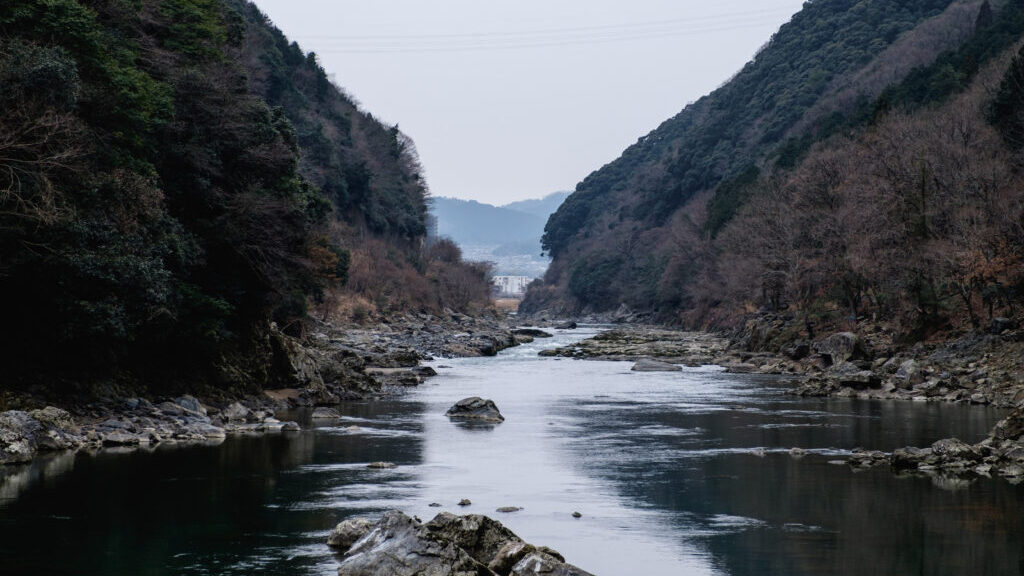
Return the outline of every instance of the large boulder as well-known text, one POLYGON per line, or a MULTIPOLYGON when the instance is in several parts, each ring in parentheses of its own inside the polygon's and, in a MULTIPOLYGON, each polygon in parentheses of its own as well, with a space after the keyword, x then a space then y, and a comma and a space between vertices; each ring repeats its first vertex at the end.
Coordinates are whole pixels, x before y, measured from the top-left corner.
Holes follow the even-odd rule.
POLYGON ((235 402, 221 410, 221 416, 226 422, 233 423, 245 423, 248 419, 250 415, 250 410, 239 402, 235 402))
POLYGON ((541 574, 559 576, 591 576, 586 572, 566 563, 558 553, 545 547, 536 547, 526 543, 496 520, 478 515, 457 516, 443 511, 425 525, 395 510, 387 513, 350 547, 338 570, 339 576, 521 576, 541 574))
POLYGON ((550 554, 538 550, 521 559, 511 570, 510 576, 535 576, 539 574, 546 576, 594 576, 589 573, 565 562, 550 554))
POLYGON ((482 422, 503 422, 504 418, 493 401, 488 399, 486 400, 479 397, 470 397, 459 401, 446 412, 446 416, 454 420, 458 420, 482 422))
POLYGON ((352 546, 356 542, 368 533, 375 526, 374 522, 361 517, 347 519, 336 525, 328 537, 327 544, 331 547, 342 553, 347 552, 352 546))
POLYGON ((681 367, 668 363, 648 358, 642 358, 637 360, 631 369, 632 371, 645 372, 674 372, 681 371, 681 367))
POLYGON ((941 461, 945 462, 955 460, 962 460, 979 461, 982 457, 980 453, 972 446, 956 438, 941 439, 932 444, 931 448, 932 454, 936 456, 941 461))
POLYGON ((425 525, 433 537, 456 544, 479 562, 486 564, 491 562, 507 544, 521 541, 514 533, 499 522, 482 515, 471 515, 459 516, 443 511, 425 525))
POLYGON ((897 382, 897 386, 902 389, 911 389, 916 385, 924 382, 924 376, 922 370, 914 359, 908 359, 901 363, 894 376, 897 382))
POLYGON ((843 362, 832 367, 832 372, 830 376, 837 381, 840 385, 860 390, 868 388, 877 388, 881 383, 881 378, 869 370, 862 370, 856 365, 850 362, 843 362))
POLYGON ((996 317, 991 320, 988 330, 990 334, 998 335, 1007 330, 1014 330, 1017 326, 1016 322, 1011 319, 1003 317, 996 317))
POLYGON ((28 462, 37 454, 37 438, 42 432, 43 428, 41 424, 27 413, 22 411, 7 411, 0 414, 0 464, 8 464, 28 462))
POLYGON ((338 569, 338 576, 420 576, 428 574, 432 576, 473 576, 488 575, 490 570, 452 542, 432 537, 430 530, 415 520, 400 512, 392 511, 386 513, 372 529, 352 545, 338 569))
POLYGON ((75 423, 71 415, 67 411, 51 406, 32 411, 28 414, 39 423, 42 429, 36 438, 38 450, 58 450, 75 449, 84 445, 85 440, 82 436, 79 428, 75 423))
POLYGON ((992 432, 992 438, 998 442, 1020 440, 1024 440, 1024 408, 1018 408, 1008 416, 996 424, 992 432))
POLYGON ((860 337, 851 332, 840 332, 829 336, 814 343, 814 350, 827 359, 830 365, 838 365, 850 360, 867 359, 869 355, 866 345, 860 337))
POLYGON ((194 397, 189 395, 185 395, 174 400, 174 404, 180 407, 189 415, 199 418, 206 417, 207 415, 207 411, 200 401, 194 397))
POLYGON ((914 447, 906 447, 894 450, 890 457, 890 465, 894 471, 917 469, 918 465, 931 456, 931 449, 922 449, 914 447))

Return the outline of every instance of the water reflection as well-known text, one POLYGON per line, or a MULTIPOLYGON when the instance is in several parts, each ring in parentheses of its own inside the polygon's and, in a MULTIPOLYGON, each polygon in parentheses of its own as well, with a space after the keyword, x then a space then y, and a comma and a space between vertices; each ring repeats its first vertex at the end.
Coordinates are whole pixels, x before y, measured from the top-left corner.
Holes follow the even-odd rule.
MULTIPOLYGON (((18 482, 6 475, 3 486, 6 494, 18 486, 14 496, 0 512, 0 565, 4 574, 247 574, 260 569, 299 574, 329 574, 337 567, 323 543, 328 529, 349 512, 335 502, 350 498, 361 502, 351 510, 360 513, 376 508, 361 485, 388 491, 394 478, 366 468, 367 463, 387 458, 411 470, 421 463, 421 442, 415 427, 403 415, 393 426, 408 429, 409 435, 337 433, 331 430, 230 439, 219 446, 160 445, 152 450, 82 452, 61 456, 63 474, 58 477, 28 474, 27 480, 18 482)), ((394 406, 352 406, 351 416, 386 423, 394 406)), ((381 507, 392 500, 386 493, 380 497, 381 507)), ((33 464, 32 471, 50 461, 45 459, 33 464)))

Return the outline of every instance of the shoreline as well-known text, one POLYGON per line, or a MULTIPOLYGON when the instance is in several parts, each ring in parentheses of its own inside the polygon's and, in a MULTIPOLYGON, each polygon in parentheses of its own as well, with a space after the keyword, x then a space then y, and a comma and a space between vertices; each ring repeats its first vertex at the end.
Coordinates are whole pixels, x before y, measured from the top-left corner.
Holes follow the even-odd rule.
POLYGON ((492 314, 474 318, 453 312, 440 317, 423 314, 400 316, 373 326, 335 326, 311 321, 311 334, 303 341, 277 334, 287 364, 287 377, 281 387, 239 397, 222 393, 215 396, 183 394, 171 396, 68 399, 25 397, 16 400, 19 408, 0 412, 0 466, 26 464, 47 453, 116 448, 136 449, 168 444, 202 444, 222 441, 230 435, 299 432, 298 423, 276 419, 275 414, 298 408, 329 408, 348 401, 368 400, 398 395, 437 373, 420 362, 431 358, 492 356, 504 349, 532 340, 531 335, 515 334, 513 324, 492 314))
POLYGON ((1024 480, 1024 380, 1019 372, 1024 369, 1024 330, 1004 330, 997 334, 969 334, 958 339, 931 345, 918 344, 907 350, 897 350, 888 339, 839 331, 813 341, 782 341, 777 352, 751 343, 766 342, 765 333, 785 327, 777 318, 757 318, 732 335, 674 330, 659 326, 623 325, 571 346, 545 351, 542 355, 582 359, 640 361, 633 370, 674 370, 679 363, 689 366, 718 365, 729 373, 787 375, 794 379, 790 394, 802 396, 980 404, 1010 409, 1011 413, 997 424, 986 439, 972 445, 955 438, 942 439, 927 447, 904 447, 890 453, 856 448, 847 462, 854 470, 889 464, 895 473, 988 477, 998 475, 1016 481, 1024 480))
MULTIPOLYGON (((795 379, 791 395, 982 404, 1014 410, 982 441, 972 446, 955 439, 943 439, 926 448, 907 447, 890 453, 855 449, 848 462, 855 470, 889 464, 895 472, 991 476, 1024 479, 1024 383, 1012 371, 1024 350, 1024 331, 1006 331, 997 335, 972 335, 953 341, 897 351, 885 340, 842 331, 811 342, 789 342, 780 353, 750 344, 764 341, 765 323, 779 323, 770 316, 750 322, 736 334, 683 331, 655 325, 622 324, 569 346, 542 351, 540 356, 623 361, 654 360, 637 370, 660 370, 681 364, 689 366, 718 365, 730 373, 785 375, 795 379)), ((297 408, 329 408, 345 402, 377 399, 399 395, 437 373, 420 362, 438 358, 494 356, 501 350, 544 336, 542 332, 518 329, 512 319, 495 316, 474 317, 453 313, 440 317, 424 314, 400 316, 373 326, 335 326, 316 322, 304 342, 284 337, 291 373, 289 386, 239 398, 198 398, 188 395, 150 400, 135 397, 101 400, 61 408, 51 405, 30 411, 0 412, 0 464, 28 463, 38 454, 54 451, 218 442, 230 435, 296 432, 299 424, 279 421, 274 414, 297 408)))

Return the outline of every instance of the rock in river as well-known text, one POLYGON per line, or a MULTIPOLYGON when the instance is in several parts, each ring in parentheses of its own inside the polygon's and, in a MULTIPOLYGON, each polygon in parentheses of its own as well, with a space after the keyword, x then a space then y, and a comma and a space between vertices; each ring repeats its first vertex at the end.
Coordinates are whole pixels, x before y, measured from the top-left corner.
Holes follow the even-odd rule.
POLYGON ((488 399, 487 400, 477 397, 471 397, 461 400, 449 409, 446 414, 450 419, 485 422, 503 422, 504 418, 493 401, 488 399))
POLYGON ((681 367, 668 363, 646 358, 638 359, 631 369, 632 371, 645 372, 672 372, 681 371, 681 367))
POLYGON ((424 525, 400 512, 390 511, 350 548, 338 570, 339 576, 416 576, 427 574, 442 576, 524 576, 528 574, 549 574, 555 576, 590 576, 587 572, 568 564, 554 551, 528 544, 497 521, 480 515, 457 516, 444 511, 424 525))
POLYGON ((345 520, 337 525, 328 536, 327 545, 342 553, 348 551, 354 543, 364 536, 374 527, 374 523, 367 519, 360 517, 345 520))
POLYGON ((312 412, 311 418, 315 420, 341 420, 341 415, 337 411, 331 408, 323 407, 318 407, 312 412))
POLYGON ((531 328, 517 328, 511 331, 514 335, 525 336, 529 336, 535 338, 550 338, 554 336, 552 334, 539 329, 531 328))

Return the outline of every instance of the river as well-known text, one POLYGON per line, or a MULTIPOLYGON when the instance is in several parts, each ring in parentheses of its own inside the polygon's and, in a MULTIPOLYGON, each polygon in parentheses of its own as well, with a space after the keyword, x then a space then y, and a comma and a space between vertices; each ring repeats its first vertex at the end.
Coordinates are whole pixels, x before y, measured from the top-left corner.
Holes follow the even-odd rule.
POLYGON ((53 455, 27 466, 0 468, 0 574, 93 575, 332 575, 339 563, 324 543, 330 527, 350 515, 372 515, 393 507, 427 520, 440 510, 487 514, 500 520, 526 540, 558 549, 569 561, 600 576, 759 575, 1024 574, 1024 487, 999 479, 961 480, 894 476, 886 467, 856 473, 839 461, 855 447, 886 450, 956 436, 971 442, 981 440, 1004 412, 986 407, 926 403, 797 398, 786 395, 784 379, 726 374, 713 367, 686 369, 680 373, 632 373, 630 363, 538 358, 540 348, 566 344, 594 332, 583 329, 505 351, 496 358, 441 360, 433 363, 441 375, 398 399, 346 405, 341 423, 317 424, 304 420, 301 434, 230 438, 217 446, 161 446, 154 449, 53 455), (507 419, 496 427, 451 424, 443 414, 454 401, 473 394, 493 399, 507 419), (374 460, 395 462, 394 470, 367 469, 374 460), (496 513, 503 506, 523 507, 518 513, 496 513), (802 458, 789 453, 794 446, 807 451, 802 458), (463 497, 473 502, 463 509, 455 505, 463 497))

